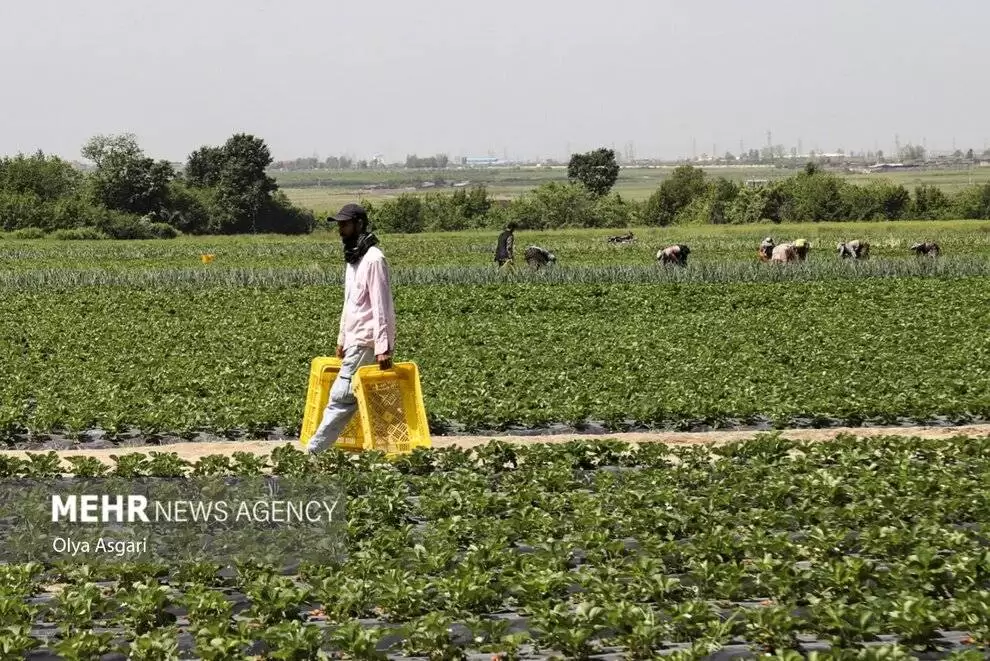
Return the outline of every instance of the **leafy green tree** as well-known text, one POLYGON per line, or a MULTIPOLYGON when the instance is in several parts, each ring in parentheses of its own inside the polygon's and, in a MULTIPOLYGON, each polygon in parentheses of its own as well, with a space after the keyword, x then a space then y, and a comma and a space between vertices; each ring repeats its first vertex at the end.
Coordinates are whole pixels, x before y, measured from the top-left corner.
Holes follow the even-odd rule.
POLYGON ((951 209, 951 201, 940 187, 929 184, 916 186, 911 204, 910 214, 913 218, 932 220, 945 218, 951 209))
POLYGON ((222 147, 203 146, 189 155, 184 172, 185 181, 191 186, 199 188, 211 188, 219 185, 222 171, 226 158, 222 147))
POLYGON ((471 187, 469 190, 462 188, 454 192, 452 198, 455 205, 460 209, 460 213, 467 219, 475 219, 483 216, 489 212, 492 207, 492 199, 488 196, 487 188, 483 185, 471 187))
POLYGON ((422 232, 426 226, 423 199, 415 194, 404 193, 396 198, 384 201, 372 216, 369 209, 369 216, 373 221, 375 226, 385 232, 400 233, 415 233, 422 232))
POLYGON ((471 221, 464 213, 464 207, 455 200, 456 194, 450 195, 435 192, 423 195, 424 215, 428 223, 428 229, 435 231, 454 231, 466 229, 471 225, 471 221))
POLYGON ((593 212, 594 198, 583 185, 572 183, 550 182, 542 185, 533 191, 514 200, 510 209, 510 215, 518 224, 520 228, 527 229, 562 228, 567 227, 594 227, 596 223, 593 212))
POLYGON ((628 227, 636 209, 635 205, 625 200, 618 194, 613 192, 607 195, 596 198, 592 210, 593 227, 622 228, 628 227))
POLYGON ((783 220, 791 222, 844 221, 848 216, 842 193, 844 182, 834 175, 814 168, 809 164, 803 171, 788 180, 785 185, 784 192, 787 199, 783 211, 783 220))
POLYGON ((0 192, 36 195, 39 200, 51 201, 75 195, 79 191, 83 176, 72 165, 56 156, 46 156, 43 152, 39 151, 31 156, 20 154, 14 157, 6 157, 0 160, 0 192))
POLYGON ((875 181, 866 186, 860 186, 845 184, 840 189, 843 202, 842 220, 898 220, 907 216, 911 211, 911 200, 910 193, 902 186, 886 181, 875 181))
POLYGON ((568 178, 573 182, 578 182, 582 184, 595 196, 602 196, 607 194, 617 181, 619 173, 619 166, 616 161, 614 150, 603 148, 581 154, 573 154, 568 165, 568 178))
POLYGON ((169 183, 175 176, 174 170, 169 162, 163 160, 157 161, 144 155, 133 134, 98 135, 90 139, 82 149, 82 156, 95 164, 96 170, 88 178, 90 193, 94 202, 108 209, 141 215, 157 212, 163 209, 167 200, 169 183))
POLYGON ((309 231, 313 224, 310 218, 292 207, 286 198, 278 195, 278 185, 266 172, 272 161, 269 148, 261 138, 246 134, 235 134, 221 147, 204 146, 189 155, 184 174, 185 182, 194 189, 213 191, 210 195, 198 198, 208 206, 210 220, 208 231, 220 233, 263 232, 296 233, 309 231))
POLYGON ((990 219, 990 183, 968 187, 960 191, 955 198, 954 203, 955 210, 958 217, 969 219, 990 219))
POLYGON ((675 222, 679 213, 690 205, 694 199, 705 194, 707 187, 704 170, 688 165, 684 165, 675 169, 669 178, 665 179, 655 193, 648 199, 641 212, 643 219, 647 224, 665 226, 675 222))

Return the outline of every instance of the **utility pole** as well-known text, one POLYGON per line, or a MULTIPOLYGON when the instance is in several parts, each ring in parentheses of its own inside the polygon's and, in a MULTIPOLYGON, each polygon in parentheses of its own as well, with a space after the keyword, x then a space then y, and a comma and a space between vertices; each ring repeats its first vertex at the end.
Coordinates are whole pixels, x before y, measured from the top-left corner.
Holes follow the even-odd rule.
POLYGON ((697 149, 696 138, 692 138, 692 161, 696 161, 697 159, 697 149))

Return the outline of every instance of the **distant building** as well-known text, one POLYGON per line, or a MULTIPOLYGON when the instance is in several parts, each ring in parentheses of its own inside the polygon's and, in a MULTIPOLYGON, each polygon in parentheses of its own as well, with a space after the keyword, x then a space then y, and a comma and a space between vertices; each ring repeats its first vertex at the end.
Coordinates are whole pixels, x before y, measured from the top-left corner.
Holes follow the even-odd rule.
POLYGON ((473 166, 496 165, 499 161, 498 157, 485 156, 487 157, 465 157, 462 162, 463 165, 473 166))

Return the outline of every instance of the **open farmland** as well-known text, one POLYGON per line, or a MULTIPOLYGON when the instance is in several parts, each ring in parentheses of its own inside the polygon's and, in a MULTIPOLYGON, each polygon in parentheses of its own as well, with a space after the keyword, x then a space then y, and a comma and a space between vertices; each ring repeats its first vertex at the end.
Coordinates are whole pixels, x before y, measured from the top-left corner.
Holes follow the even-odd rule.
MULTIPOLYGON (((820 445, 766 435, 718 447, 631 446, 613 441, 517 446, 495 442, 472 449, 423 450, 389 463, 374 453, 350 457, 333 450, 312 464, 289 446, 261 459, 246 453, 206 456, 191 464, 168 453, 119 455, 109 467, 94 459, 74 458, 71 473, 77 476, 247 476, 270 471, 286 478, 332 474, 347 493, 347 556, 340 559, 288 568, 244 561, 229 569, 209 562, 96 564, 32 562, 0 565, 0 642, 8 658, 94 659, 117 649, 135 659, 314 659, 337 653, 353 659, 431 659, 670 658, 674 661, 772 654, 777 658, 858 659, 981 659, 990 640, 990 483, 990 437, 929 440, 891 436, 867 439, 848 436, 820 445)), ((56 452, 23 460, 0 457, 0 476, 45 480, 61 470, 56 452)))
MULTIPOLYGON (((427 408, 435 433, 549 427, 560 430, 686 429, 972 422, 990 417, 990 232, 985 222, 638 230, 635 246, 608 246, 603 232, 575 231, 520 235, 519 245, 535 241, 556 251, 561 264, 548 272, 499 274, 490 263, 491 234, 385 236, 383 244, 393 266, 399 327, 398 358, 420 364, 427 408), (815 246, 807 263, 782 267, 755 264, 754 247, 767 231, 781 238, 808 237, 815 246), (659 245, 684 241, 693 247, 691 263, 685 270, 656 268, 651 257, 659 245), (855 236, 874 243, 873 259, 860 263, 840 262, 828 246, 855 236), (912 241, 938 239, 946 256, 934 261, 914 259, 906 249, 912 241)), ((100 242, 0 241, 0 278, 5 312, 0 322, 5 379, 0 384, 0 434, 11 447, 37 447, 50 439, 66 445, 96 437, 108 440, 293 435, 300 426, 309 360, 332 351, 341 299, 340 246, 332 236, 299 238, 184 239, 170 242, 100 242), (217 255, 208 267, 197 260, 204 251, 217 255)))
MULTIPOLYGON (((492 195, 505 199, 517 197, 547 182, 567 180, 567 167, 540 168, 530 167, 469 168, 460 170, 312 171, 274 172, 275 178, 294 204, 322 213, 335 212, 340 206, 357 198, 375 201, 414 191, 427 192, 439 190, 433 187, 421 188, 424 182, 445 181, 451 184, 461 181, 470 181, 472 185, 484 184, 492 195)), ((871 174, 841 173, 843 177, 856 184, 885 181, 911 188, 922 185, 936 185, 949 195, 969 185, 987 183, 990 179, 990 167, 975 167, 959 169, 915 169, 871 174)), ((625 198, 638 201, 647 199, 673 171, 672 167, 622 167, 614 190, 625 198)), ((793 175, 797 170, 770 166, 702 167, 708 175, 741 182, 751 179, 773 180, 793 175)))

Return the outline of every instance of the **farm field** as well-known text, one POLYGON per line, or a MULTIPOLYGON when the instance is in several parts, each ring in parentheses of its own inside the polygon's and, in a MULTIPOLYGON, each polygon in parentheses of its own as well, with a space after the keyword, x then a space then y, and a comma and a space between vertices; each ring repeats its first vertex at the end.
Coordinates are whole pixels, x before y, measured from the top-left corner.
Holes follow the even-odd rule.
MULTIPOLYGON (((439 190, 421 187, 422 183, 442 179, 450 183, 469 181, 473 184, 484 184, 494 196, 505 199, 514 198, 548 181, 567 181, 566 167, 548 168, 490 168, 435 171, 400 170, 382 171, 320 171, 278 172, 272 173, 294 204, 325 214, 357 198, 364 198, 373 201, 394 197, 404 192, 439 190)), ((966 186, 990 182, 990 167, 974 167, 966 169, 911 170, 873 174, 845 173, 840 175, 854 183, 863 184, 880 180, 887 180, 911 189, 918 185, 929 184, 938 186, 948 193, 953 193, 966 186)), ((673 167, 652 168, 622 168, 614 190, 629 200, 646 200, 672 171, 673 167)), ((798 170, 769 167, 702 167, 711 177, 721 177, 740 182, 750 179, 775 179, 793 175, 798 170)))
MULTIPOLYGON (((815 427, 837 425, 977 422, 990 418, 990 232, 985 222, 637 229, 637 244, 609 247, 603 231, 520 233, 519 245, 535 240, 557 251, 561 265, 547 272, 498 274, 490 263, 492 234, 385 236, 382 241, 393 267, 399 328, 397 359, 418 362, 434 434, 529 429, 604 430, 815 427), (754 263, 755 245, 768 231, 781 239, 806 235, 814 245, 809 262, 782 268, 754 263), (873 259, 860 263, 840 262, 828 246, 853 235, 874 242, 873 259), (651 263, 657 246, 682 241, 693 246, 688 269, 662 269, 651 263), (938 239, 946 255, 935 262, 907 256, 910 242, 932 238, 938 239)), ((0 381, 0 436, 8 447, 68 446, 94 441, 292 436, 300 426, 309 360, 332 352, 341 298, 340 246, 332 235, 297 238, 184 239, 166 242, 72 242, 0 240, 0 283, 5 313, 0 319, 0 349, 7 379, 0 381), (197 262, 204 251, 217 254, 210 266, 197 262)))
MULTIPOLYGON (((263 459, 246 453, 202 457, 193 464, 168 453, 121 453, 109 466, 91 458, 74 458, 71 473, 77 476, 198 476, 203 479, 271 472, 286 478, 320 474, 333 475, 347 494, 347 557, 284 568, 245 562, 226 568, 208 562, 99 564, 26 562, 0 565, 0 644, 8 658, 94 659, 117 650, 133 659, 325 658, 380 659, 655 658, 661 654, 677 660, 764 655, 787 659, 982 659, 990 642, 990 488, 990 437, 921 438, 844 436, 829 443, 805 443, 770 434, 721 446, 630 445, 609 440, 519 446, 493 442, 468 450, 452 448, 421 451, 389 463, 373 452, 354 457, 330 451, 314 465, 288 446, 263 459)), ((56 452, 23 459, 0 456, 0 475, 37 480, 51 479, 61 470, 56 452)))

